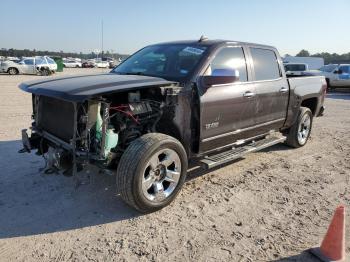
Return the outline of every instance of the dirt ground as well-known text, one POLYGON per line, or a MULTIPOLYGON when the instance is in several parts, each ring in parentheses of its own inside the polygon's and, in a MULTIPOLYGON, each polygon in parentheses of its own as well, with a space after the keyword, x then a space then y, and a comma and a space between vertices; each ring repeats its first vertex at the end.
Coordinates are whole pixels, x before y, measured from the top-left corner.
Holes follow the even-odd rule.
MULTIPOLYGON (((106 175, 91 174, 90 182, 75 189, 73 179, 58 175, 45 175, 39 171, 44 165, 44 161, 34 154, 17 154, 21 147, 20 130, 29 126, 31 110, 31 96, 16 88, 20 82, 43 77, 37 76, 16 76, 0 75, 0 261, 234 261, 318 261, 305 251, 319 244, 327 228, 334 210, 339 203, 350 207, 350 90, 340 90, 327 95, 325 116, 315 119, 311 139, 305 147, 298 149, 291 149, 283 145, 278 145, 210 172, 199 170, 191 171, 181 193, 169 207, 153 214, 141 215, 124 204, 115 192, 114 178, 106 175)), ((67 69, 64 74, 102 72, 102 69, 67 69)), ((350 253, 349 240, 345 250, 350 253)))

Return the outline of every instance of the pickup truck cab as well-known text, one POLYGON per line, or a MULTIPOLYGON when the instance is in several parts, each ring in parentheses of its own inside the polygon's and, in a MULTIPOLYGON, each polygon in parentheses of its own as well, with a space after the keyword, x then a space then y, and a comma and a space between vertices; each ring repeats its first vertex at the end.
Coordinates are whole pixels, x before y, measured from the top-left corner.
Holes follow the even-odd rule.
POLYGON ((350 64, 330 64, 322 67, 318 70, 313 70, 309 72, 313 75, 324 76, 326 79, 327 84, 329 88, 342 87, 350 87, 350 64))
POLYGON ((142 212, 151 212, 166 206, 175 198, 186 178, 188 164, 199 163, 205 168, 212 168, 241 157, 248 153, 282 142, 294 147, 304 146, 309 138, 314 117, 322 115, 326 84, 324 77, 313 77, 287 78, 278 51, 270 46, 232 41, 202 39, 198 41, 186 41, 166 43, 148 46, 137 52, 107 74, 83 76, 74 76, 43 81, 34 81, 20 84, 20 89, 33 94, 33 122, 30 136, 22 129, 23 153, 35 149, 39 155, 46 155, 48 170, 64 170, 65 174, 76 175, 78 170, 94 165, 102 171, 116 175, 117 189, 123 199, 131 206, 142 212))

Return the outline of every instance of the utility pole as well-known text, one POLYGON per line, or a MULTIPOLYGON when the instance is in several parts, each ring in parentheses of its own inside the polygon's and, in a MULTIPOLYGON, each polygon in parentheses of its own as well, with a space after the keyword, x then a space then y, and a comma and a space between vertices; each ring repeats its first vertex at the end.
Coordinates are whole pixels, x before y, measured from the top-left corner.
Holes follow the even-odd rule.
POLYGON ((102 44, 101 53, 101 62, 103 59, 103 53, 104 55, 103 51, 104 52, 103 50, 104 46, 103 48, 104 43, 103 40, 104 36, 103 33, 104 35, 103 28, 103 20, 102 18, 101 29, 101 40, 102 44))

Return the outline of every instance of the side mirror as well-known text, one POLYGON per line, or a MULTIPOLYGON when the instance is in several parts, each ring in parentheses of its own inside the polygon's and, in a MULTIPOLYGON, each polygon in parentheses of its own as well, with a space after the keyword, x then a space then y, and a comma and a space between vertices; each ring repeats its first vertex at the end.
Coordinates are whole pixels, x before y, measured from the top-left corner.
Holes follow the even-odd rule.
POLYGON ((233 83, 239 81, 239 71, 235 69, 214 69, 211 75, 208 75, 202 76, 202 81, 203 85, 208 86, 218 85, 227 84, 233 83))
POLYGON ((342 74, 343 73, 341 69, 337 70, 336 70, 332 73, 337 74, 342 74))

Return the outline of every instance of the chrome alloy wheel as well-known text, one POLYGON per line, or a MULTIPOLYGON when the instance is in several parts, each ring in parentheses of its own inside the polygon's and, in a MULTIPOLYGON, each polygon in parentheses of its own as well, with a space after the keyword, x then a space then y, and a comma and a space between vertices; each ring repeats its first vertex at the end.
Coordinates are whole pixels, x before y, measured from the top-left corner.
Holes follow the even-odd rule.
POLYGON ((158 202, 162 201, 171 195, 174 191, 179 182, 180 177, 181 173, 181 162, 178 154, 174 150, 170 149, 162 149, 154 154, 150 159, 147 164, 143 174, 142 185, 142 190, 145 197, 149 200, 154 202, 158 202))
POLYGON ((309 114, 305 114, 300 122, 298 129, 298 141, 300 145, 304 145, 306 142, 308 138, 310 132, 311 126, 311 119, 309 114))

